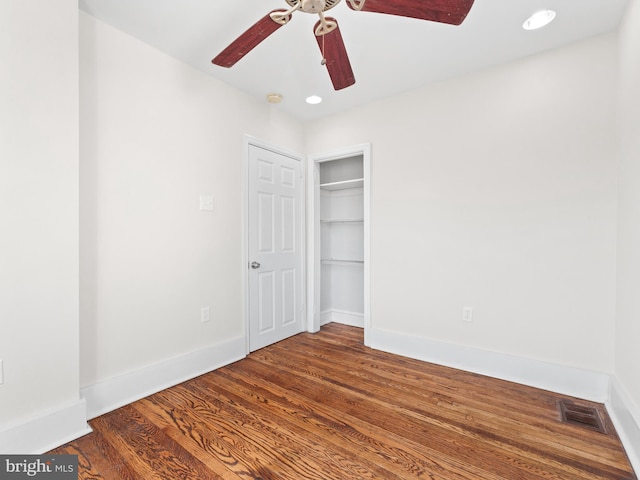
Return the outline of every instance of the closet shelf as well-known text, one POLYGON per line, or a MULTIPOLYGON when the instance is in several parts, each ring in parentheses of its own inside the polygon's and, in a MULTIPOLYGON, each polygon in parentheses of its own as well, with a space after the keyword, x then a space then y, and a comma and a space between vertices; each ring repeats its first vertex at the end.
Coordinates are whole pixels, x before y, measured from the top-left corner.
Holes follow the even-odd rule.
POLYGON ((321 219, 320 222, 323 223, 363 223, 365 219, 361 218, 331 218, 329 219, 321 219))
POLYGON ((352 179, 343 181, 333 182, 326 183, 320 184, 320 188, 322 189, 331 191, 338 190, 354 188, 362 188, 364 185, 364 178, 359 178, 357 179, 352 179))
POLYGON ((364 261, 360 260, 349 260, 327 259, 323 259, 322 261, 321 259, 321 264, 326 265, 332 265, 351 266, 355 266, 360 267, 364 266, 364 261))

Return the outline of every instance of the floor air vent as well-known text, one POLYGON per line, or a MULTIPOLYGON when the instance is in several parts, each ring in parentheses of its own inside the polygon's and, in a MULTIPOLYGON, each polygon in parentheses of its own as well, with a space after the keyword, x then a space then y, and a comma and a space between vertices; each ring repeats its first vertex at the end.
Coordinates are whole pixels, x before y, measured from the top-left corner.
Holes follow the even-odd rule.
POLYGON ((566 400, 561 400, 559 403, 560 410, 563 422, 584 427, 601 433, 606 434, 603 422, 596 408, 578 405, 566 400))

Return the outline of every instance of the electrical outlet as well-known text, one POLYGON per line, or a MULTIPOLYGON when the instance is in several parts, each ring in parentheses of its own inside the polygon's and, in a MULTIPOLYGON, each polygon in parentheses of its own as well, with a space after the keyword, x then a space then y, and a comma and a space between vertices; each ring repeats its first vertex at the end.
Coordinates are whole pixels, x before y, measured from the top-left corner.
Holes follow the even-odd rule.
POLYGON ((205 211, 214 211, 215 207, 214 197, 211 195, 200 195, 200 210, 205 211))
POLYGON ((472 307, 463 307, 463 321, 468 322, 472 322, 473 320, 473 311, 472 307))
POLYGON ((210 320, 210 306, 206 306, 201 308, 201 312, 200 319, 202 323, 209 322, 210 320))

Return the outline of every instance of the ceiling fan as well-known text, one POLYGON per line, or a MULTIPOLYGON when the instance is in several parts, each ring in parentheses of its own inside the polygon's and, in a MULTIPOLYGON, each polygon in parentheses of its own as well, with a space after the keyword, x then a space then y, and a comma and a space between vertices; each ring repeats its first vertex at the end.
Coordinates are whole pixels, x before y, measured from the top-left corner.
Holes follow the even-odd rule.
MULTIPOLYGON (((335 18, 325 16, 324 13, 338 4, 342 0, 285 0, 291 8, 272 11, 257 22, 235 40, 212 60, 213 64, 228 68, 234 65, 259 44, 278 29, 290 21, 293 13, 299 10, 320 16, 313 30, 322 55, 322 64, 326 66, 335 90, 339 90, 355 84, 355 79, 341 33, 335 18)), ((345 0, 352 10, 401 16, 456 25, 460 25, 465 19, 475 0, 345 0)))

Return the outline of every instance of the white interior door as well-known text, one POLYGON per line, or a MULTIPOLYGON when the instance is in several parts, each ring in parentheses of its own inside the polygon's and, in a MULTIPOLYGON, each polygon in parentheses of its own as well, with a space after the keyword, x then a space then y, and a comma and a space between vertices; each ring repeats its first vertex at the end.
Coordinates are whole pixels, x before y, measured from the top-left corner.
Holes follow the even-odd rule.
POLYGON ((303 184, 301 160, 250 144, 248 160, 248 248, 249 350, 253 351, 301 332, 304 324, 303 263, 304 255, 302 238, 303 226, 303 184))

